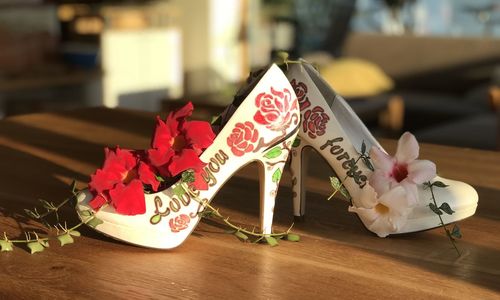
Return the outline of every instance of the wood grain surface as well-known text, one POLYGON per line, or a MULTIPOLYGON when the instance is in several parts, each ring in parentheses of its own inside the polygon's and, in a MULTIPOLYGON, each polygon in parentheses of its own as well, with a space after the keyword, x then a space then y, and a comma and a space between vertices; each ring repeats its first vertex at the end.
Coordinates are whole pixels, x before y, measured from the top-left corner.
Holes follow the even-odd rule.
MULTIPOLYGON (((337 199, 325 201, 330 192, 328 177, 333 173, 318 155, 312 158, 313 170, 307 181, 308 195, 306 221, 294 225, 294 231, 302 236, 299 243, 282 241, 278 247, 240 242, 213 222, 203 221, 185 243, 171 251, 146 249, 124 244, 98 234, 87 228, 81 228, 82 237, 76 239, 75 243, 62 247, 54 240, 46 251, 33 255, 20 248, 8 253, 0 253, 0 299, 282 299, 445 299, 500 299, 500 153, 423 144, 421 148, 421 158, 435 160, 440 175, 470 183, 478 190, 480 201, 477 214, 460 223, 464 237, 457 245, 464 254, 458 257, 441 229, 380 239, 366 231, 354 214, 347 213, 347 203, 337 199)), ((103 147, 118 145, 128 148, 147 148, 154 125, 153 114, 131 111, 96 108, 71 112, 25 115, 0 121, 0 232, 5 231, 12 237, 20 234, 22 230, 43 228, 24 216, 23 209, 38 205, 38 198, 58 202, 69 195, 68 184, 75 178, 82 189, 103 159, 103 147)), ((250 165, 234 176, 219 192, 212 203, 233 219, 246 225, 258 224, 258 194, 257 167, 250 165)), ((292 222, 290 176, 286 171, 278 196, 275 212, 275 229, 286 229, 292 222)), ((62 212, 69 225, 77 222, 76 214, 67 206, 62 212)), ((395 141, 381 140, 389 152, 394 151, 395 141)))

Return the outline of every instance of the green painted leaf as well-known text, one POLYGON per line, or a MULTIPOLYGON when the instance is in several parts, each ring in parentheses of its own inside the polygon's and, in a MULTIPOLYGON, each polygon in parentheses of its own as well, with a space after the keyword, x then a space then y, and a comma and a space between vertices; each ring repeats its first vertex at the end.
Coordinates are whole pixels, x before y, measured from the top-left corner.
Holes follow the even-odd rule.
POLYGON ((375 170, 369 158, 368 157, 364 157, 363 155, 362 159, 366 167, 372 171, 376 171, 375 170))
POLYGON ((337 177, 332 176, 330 179, 331 186, 337 191, 341 193, 345 198, 350 199, 350 194, 341 182, 337 177))
POLYGON ((57 238, 60 242, 62 247, 63 246, 67 244, 70 244, 74 242, 74 240, 70 234, 68 233, 65 234, 57 236, 57 238))
POLYGON ((80 237, 81 235, 82 234, 78 231, 76 230, 72 230, 68 232, 70 233, 69 234, 73 236, 80 237))
POLYGON ((366 145, 364 139, 362 142, 361 149, 361 153, 364 154, 366 153, 366 145))
POLYGON ((288 233, 286 237, 288 241, 296 242, 300 241, 300 236, 296 234, 290 233, 288 233))
POLYGON ((248 240, 248 236, 240 231, 236 231, 235 233, 234 231, 234 235, 238 238, 244 241, 247 241, 248 240))
POLYGON ((177 185, 173 188, 173 192, 175 196, 176 195, 179 198, 181 198, 186 192, 185 188, 181 185, 183 184, 179 184, 177 185))
POLYGON ((191 183, 195 181, 195 178, 194 171, 191 169, 184 171, 181 176, 181 181, 185 183, 191 183))
POLYGON ((0 240, 0 251, 2 252, 13 251, 13 246, 12 242, 5 240, 0 240))
POLYGON ((293 142, 292 147, 296 147, 300 146, 301 142, 300 138, 296 137, 298 138, 295 138, 293 142))
POLYGON ((433 203, 429 203, 429 207, 434 213, 438 215, 442 215, 442 213, 440 209, 433 203))
POLYGON ((455 211, 451 209, 450 205, 448 203, 444 202, 444 204, 443 202, 439 208, 439 209, 443 211, 449 215, 452 215, 455 211))
POLYGON ((451 232, 451 235, 453 238, 460 239, 462 238, 462 234, 459 226, 455 224, 451 232))
POLYGON ((276 146, 267 152, 264 156, 269 159, 273 159, 278 157, 282 154, 282 150, 280 146, 276 146))
POLYGON ((157 214, 158 215, 153 215, 150 219, 150 223, 154 225, 158 224, 161 221, 162 217, 161 215, 157 214))
POLYGON ((278 169, 280 168, 276 169, 272 176, 272 182, 278 183, 280 180, 282 173, 280 169, 278 169))
POLYGON ((268 244, 272 247, 276 246, 278 245, 278 241, 273 237, 269 236, 265 236, 264 239, 266 240, 267 244, 268 244))
POLYGON ((93 215, 93 214, 91 210, 82 210, 84 211, 80 211, 79 213, 82 217, 83 216, 89 217, 93 215))
POLYGON ((41 252, 46 248, 38 241, 33 242, 27 243, 27 247, 31 250, 31 254, 38 253, 36 252, 41 252))
POLYGON ((442 188, 448 187, 449 186, 440 181, 436 181, 432 183, 432 186, 434 186, 442 188))
POLYGON ((96 217, 93 217, 93 218, 86 222, 86 225, 91 226, 89 227, 95 228, 99 225, 103 223, 104 222, 96 217))

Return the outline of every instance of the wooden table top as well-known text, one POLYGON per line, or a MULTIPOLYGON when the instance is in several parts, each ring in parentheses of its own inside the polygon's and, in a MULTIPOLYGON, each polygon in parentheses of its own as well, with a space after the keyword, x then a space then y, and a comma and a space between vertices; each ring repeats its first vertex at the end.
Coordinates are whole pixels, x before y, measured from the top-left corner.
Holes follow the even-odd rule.
MULTIPOLYGON (((23 248, 15 248, 13 252, 0 253, 0 298, 70 298, 103 299, 164 298, 175 299, 194 298, 211 299, 254 298, 261 299, 402 298, 452 298, 479 299, 500 298, 500 153, 423 144, 420 157, 436 161, 439 175, 468 182, 478 190, 480 202, 476 215, 460 223, 464 237, 457 243, 463 254, 459 258, 441 229, 381 239, 366 231, 354 214, 347 213, 347 203, 340 200, 325 201, 330 191, 328 180, 331 170, 317 157, 313 157, 314 173, 310 175, 308 185, 307 220, 295 225, 293 230, 302 237, 299 243, 282 241, 278 247, 240 242, 211 222, 203 221, 185 243, 173 250, 164 251, 141 248, 124 244, 98 234, 87 228, 79 228, 82 235, 72 244, 60 247, 55 240, 44 252, 31 255, 23 248)), ((154 125, 153 114, 123 110, 86 109, 72 112, 35 114, 9 118, 0 122, 0 231, 6 231, 12 237, 20 234, 21 229, 41 228, 39 224, 24 217, 23 209, 38 205, 38 198, 58 202, 69 195, 68 184, 75 178, 83 188, 92 172, 103 162, 103 146, 119 145, 128 148, 147 148, 154 125)), ((258 224, 258 183, 256 166, 251 165, 242 170, 223 187, 212 203, 233 219, 245 224, 258 224)), ((275 208, 275 229, 286 229, 292 222, 290 177, 286 171, 275 208)), ((77 222, 76 214, 67 206, 62 212, 69 225, 77 222)), ((389 153, 394 151, 395 141, 381 140, 389 153)))

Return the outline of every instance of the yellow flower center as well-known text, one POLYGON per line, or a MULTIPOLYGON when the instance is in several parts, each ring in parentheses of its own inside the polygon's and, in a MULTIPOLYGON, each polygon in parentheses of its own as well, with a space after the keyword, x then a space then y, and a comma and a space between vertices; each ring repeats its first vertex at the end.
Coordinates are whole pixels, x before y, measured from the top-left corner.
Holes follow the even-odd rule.
POLYGON ((375 206, 375 211, 378 213, 384 215, 382 214, 387 214, 389 212, 389 208, 383 204, 379 203, 375 206))

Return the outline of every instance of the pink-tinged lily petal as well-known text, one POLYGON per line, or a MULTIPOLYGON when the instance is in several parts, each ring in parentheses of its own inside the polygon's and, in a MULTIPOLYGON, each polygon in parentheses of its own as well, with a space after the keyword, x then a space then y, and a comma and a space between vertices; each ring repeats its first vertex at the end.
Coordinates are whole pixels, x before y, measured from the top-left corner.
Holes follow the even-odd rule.
POLYGON ((199 158, 195 150, 189 149, 183 149, 179 156, 175 156, 172 160, 168 168, 173 177, 188 169, 192 169, 196 171, 201 169, 205 164, 199 158))
POLYGON ((143 186, 140 180, 133 180, 127 185, 120 183, 112 190, 110 192, 111 203, 115 209, 117 213, 125 215, 131 215, 144 214, 146 210, 145 199, 143 190, 143 186))
POLYGON ((193 148, 203 150, 210 146, 213 142, 215 135, 209 123, 202 121, 190 121, 185 124, 183 129, 184 129, 186 139, 187 139, 193 148))
POLYGON ((377 194, 375 190, 369 185, 365 185, 360 193, 359 200, 355 202, 357 207, 368 208, 373 208, 377 203, 377 194))
POLYGON ((141 161, 138 170, 139 180, 145 184, 149 184, 155 192, 157 191, 160 184, 160 183, 157 179, 155 174, 151 166, 141 161))
POLYGON ((396 186, 396 187, 390 190, 384 194, 379 198, 380 203, 391 209, 391 213, 396 213, 403 216, 409 206, 407 196, 407 192, 404 187, 400 186, 396 186))
POLYGON ((416 205, 418 202, 418 189, 416 185, 408 179, 403 181, 399 184, 406 190, 406 196, 408 201, 408 205, 412 207, 416 205))
POLYGON ((392 157, 391 157, 387 154, 377 147, 372 147, 370 151, 370 156, 374 165, 376 169, 378 169, 387 173, 391 172, 394 164, 394 161, 392 157))
POLYGON ((89 201, 89 204, 92 208, 95 211, 99 210, 102 206, 108 202, 108 201, 104 196, 103 194, 97 194, 93 199, 89 201))
POLYGON ((164 148, 169 147, 172 145, 173 139, 174 137, 172 132, 168 125, 158 117, 157 118, 157 123, 153 138, 151 144, 152 148, 164 148))
POLYGON ((419 154, 419 146, 415 136, 408 132, 405 132, 399 139, 396 153, 395 158, 400 163, 409 163, 418 158, 419 154))
POLYGON ((436 177, 436 165, 432 162, 428 160, 416 160, 408 164, 408 178, 412 181, 417 184, 423 184, 423 183, 431 180, 436 177))
POLYGON ((376 169, 370 176, 368 182, 369 180, 369 185, 371 185, 374 189, 377 194, 377 195, 381 195, 388 191, 390 187, 391 182, 387 175, 385 171, 376 169))

